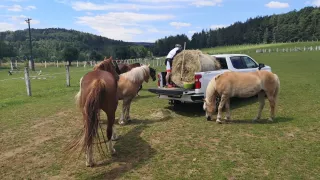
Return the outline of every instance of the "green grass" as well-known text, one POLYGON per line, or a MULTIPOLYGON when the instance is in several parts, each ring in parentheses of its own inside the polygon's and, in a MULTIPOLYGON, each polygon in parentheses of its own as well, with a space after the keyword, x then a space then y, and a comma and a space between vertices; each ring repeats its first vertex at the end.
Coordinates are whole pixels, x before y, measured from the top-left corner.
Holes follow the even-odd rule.
POLYGON ((287 43, 283 43, 263 44, 254 44, 242 45, 224 46, 212 48, 208 48, 202 49, 202 51, 209 54, 224 53, 254 53, 256 49, 275 49, 280 48, 278 49, 285 48, 293 48, 298 47, 303 48, 304 46, 308 47, 313 46, 319 46, 320 44, 320 42, 314 41, 316 42, 303 42, 287 43))
MULTIPOLYGON (((101 158, 96 152, 95 161, 102 162, 99 166, 92 168, 85 168, 85 157, 76 158, 65 153, 63 149, 82 126, 81 114, 74 105, 74 96, 79 88, 78 79, 89 69, 71 67, 71 87, 66 87, 65 72, 64 68, 54 68, 42 69, 44 74, 61 73, 56 75, 56 79, 44 80, 31 80, 33 96, 27 97, 25 85, 23 80, 14 80, 0 81, 0 145, 0 179, 48 179, 52 178, 63 179, 217 179, 320 179, 320 140, 319 136, 320 96, 320 63, 319 58, 320 52, 298 52, 292 53, 248 54, 258 61, 271 66, 273 72, 279 75, 281 86, 279 101, 276 110, 276 118, 274 123, 260 123, 252 124, 251 119, 256 116, 258 104, 254 98, 243 100, 232 100, 231 105, 231 112, 233 123, 219 125, 214 122, 207 122, 200 105, 184 105, 174 108, 168 105, 166 100, 158 99, 156 95, 149 93, 146 88, 157 86, 155 81, 143 85, 141 96, 136 98, 131 107, 131 116, 134 122, 125 126, 116 125, 118 132, 121 137, 115 144, 118 155, 114 158, 109 157, 101 158), (159 118, 154 115, 162 111, 167 114, 168 118, 159 118)), ((7 75, 6 71, 0 70, 0 80, 22 76, 22 74, 7 75)), ((267 118, 269 114, 269 104, 266 99, 266 105, 263 114, 263 118, 267 118)), ((121 101, 116 115, 119 117, 122 104, 121 101)), ((162 71, 164 66, 157 70, 162 71)))

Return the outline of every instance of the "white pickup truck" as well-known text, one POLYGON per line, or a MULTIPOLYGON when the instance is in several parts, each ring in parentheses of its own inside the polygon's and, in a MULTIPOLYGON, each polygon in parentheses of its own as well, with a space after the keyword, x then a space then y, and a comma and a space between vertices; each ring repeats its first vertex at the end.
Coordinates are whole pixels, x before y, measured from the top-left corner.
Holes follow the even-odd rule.
POLYGON ((256 71, 260 69, 264 70, 271 71, 271 67, 265 65, 261 63, 256 62, 254 59, 247 55, 243 54, 219 54, 215 55, 210 55, 215 57, 219 61, 221 65, 221 69, 219 70, 203 72, 198 72, 194 73, 195 81, 194 89, 174 88, 166 88, 163 86, 167 83, 165 81, 166 72, 162 72, 158 73, 158 88, 151 88, 147 90, 151 92, 159 95, 159 98, 165 99, 169 99, 169 104, 178 104, 187 102, 190 103, 202 103, 206 93, 206 89, 209 82, 213 77, 224 72, 229 70, 233 71, 242 72, 249 72, 256 71))

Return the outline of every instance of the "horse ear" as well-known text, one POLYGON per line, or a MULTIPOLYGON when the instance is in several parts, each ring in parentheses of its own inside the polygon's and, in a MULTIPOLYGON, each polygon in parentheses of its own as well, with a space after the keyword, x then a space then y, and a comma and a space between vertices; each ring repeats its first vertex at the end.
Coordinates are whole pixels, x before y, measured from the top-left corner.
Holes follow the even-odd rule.
POLYGON ((111 55, 109 59, 113 60, 112 59, 112 57, 111 55))

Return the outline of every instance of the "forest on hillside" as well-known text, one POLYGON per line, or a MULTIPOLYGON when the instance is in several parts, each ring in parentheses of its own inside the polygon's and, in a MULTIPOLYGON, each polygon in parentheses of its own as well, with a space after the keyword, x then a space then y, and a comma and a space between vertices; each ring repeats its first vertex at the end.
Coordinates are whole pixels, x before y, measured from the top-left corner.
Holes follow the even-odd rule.
POLYGON ((173 48, 175 43, 179 43, 182 45, 185 41, 187 44, 187 48, 197 49, 214 47, 218 46, 248 44, 274 43, 285 42, 290 42, 320 40, 320 7, 306 7, 298 11, 294 10, 284 14, 266 16, 251 18, 244 22, 237 22, 227 27, 214 30, 203 30, 194 34, 190 41, 185 34, 175 36, 171 36, 160 39, 155 42, 155 46, 152 49, 153 54, 157 56, 161 56, 165 55, 173 48))
MULTIPOLYGON (((78 60, 82 61, 87 60, 100 60, 104 56, 113 56, 113 58, 125 59, 128 58, 142 58, 153 55, 148 49, 142 45, 109 39, 104 37, 72 30, 68 30, 60 28, 50 28, 46 29, 31 29, 32 45, 33 57, 36 62, 45 60, 58 61, 65 60, 64 53, 71 49, 77 51, 74 60, 78 60)), ((28 29, 24 30, 0 32, 0 58, 9 57, 16 57, 21 60, 29 59, 27 58, 30 57, 29 38, 28 29)))

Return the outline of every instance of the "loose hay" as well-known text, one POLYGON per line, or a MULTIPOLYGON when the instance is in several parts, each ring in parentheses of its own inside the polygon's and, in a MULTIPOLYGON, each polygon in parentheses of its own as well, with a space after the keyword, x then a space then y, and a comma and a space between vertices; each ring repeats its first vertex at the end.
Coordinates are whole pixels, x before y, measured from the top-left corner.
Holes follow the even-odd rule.
POLYGON ((203 54, 200 50, 185 50, 175 56, 172 65, 172 81, 178 86, 183 87, 183 83, 186 82, 194 82, 194 73, 197 72, 203 72, 216 70, 221 69, 220 63, 213 57, 207 54, 203 54), (183 65, 182 80, 181 77, 182 63, 183 65), (184 62, 183 59, 183 55, 184 57, 184 62))

